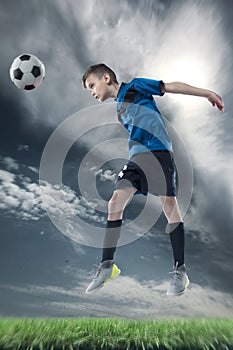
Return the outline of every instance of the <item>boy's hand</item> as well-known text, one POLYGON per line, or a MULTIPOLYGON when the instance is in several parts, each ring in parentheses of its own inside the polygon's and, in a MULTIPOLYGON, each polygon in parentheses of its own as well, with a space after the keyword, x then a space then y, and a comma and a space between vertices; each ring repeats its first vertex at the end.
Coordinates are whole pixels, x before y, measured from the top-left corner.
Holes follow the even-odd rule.
POLYGON ((218 109, 223 112, 224 110, 224 104, 223 100, 220 96, 213 92, 211 92, 211 93, 208 97, 209 102, 214 106, 217 106, 218 109))

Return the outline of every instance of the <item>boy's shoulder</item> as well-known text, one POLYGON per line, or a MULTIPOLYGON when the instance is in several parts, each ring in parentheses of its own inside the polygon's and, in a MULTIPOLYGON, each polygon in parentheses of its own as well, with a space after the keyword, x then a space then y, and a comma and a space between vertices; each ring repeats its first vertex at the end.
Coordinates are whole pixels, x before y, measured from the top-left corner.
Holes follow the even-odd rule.
POLYGON ((152 85, 156 85, 161 82, 161 80, 157 80, 149 78, 141 77, 136 77, 132 79, 132 80, 125 84, 129 86, 134 85, 139 87, 143 86, 144 87, 150 85, 150 86, 152 85))
POLYGON ((136 95, 136 93, 140 93, 141 95, 145 95, 150 96, 157 95, 162 96, 164 93, 162 88, 164 84, 162 80, 156 80, 148 78, 135 77, 130 81, 127 83, 122 83, 120 90, 120 94, 132 94, 136 95))
POLYGON ((140 77, 135 77, 131 79, 127 84, 133 85, 131 84, 137 83, 141 81, 146 80, 146 78, 140 77))
POLYGON ((133 89, 138 86, 140 86, 141 81, 146 78, 142 78, 136 77, 134 79, 133 77, 130 81, 126 82, 122 82, 121 85, 121 87, 125 90, 133 89))

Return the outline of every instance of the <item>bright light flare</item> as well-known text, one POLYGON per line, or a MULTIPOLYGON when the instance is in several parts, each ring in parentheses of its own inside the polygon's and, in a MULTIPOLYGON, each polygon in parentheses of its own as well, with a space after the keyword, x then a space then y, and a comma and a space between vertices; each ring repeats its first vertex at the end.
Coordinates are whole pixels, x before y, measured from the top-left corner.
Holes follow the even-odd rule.
MULTIPOLYGON (((197 57, 190 55, 180 57, 176 57, 176 60, 166 60, 166 67, 161 69, 161 75, 165 83, 176 81, 182 82, 196 87, 204 88, 208 88, 212 85, 211 70, 207 62, 197 57)), ((170 93, 169 98, 178 100, 182 99, 183 106, 192 104, 193 105, 198 102, 190 96, 185 96, 185 100, 183 95, 171 94, 170 93)))
POLYGON ((210 69, 207 63, 204 61, 195 57, 189 56, 185 56, 187 57, 178 58, 174 61, 169 62, 171 63, 166 62, 166 76, 168 76, 169 80, 173 79, 173 81, 181 81, 191 85, 202 87, 207 87, 210 83, 211 80, 210 75, 210 69))

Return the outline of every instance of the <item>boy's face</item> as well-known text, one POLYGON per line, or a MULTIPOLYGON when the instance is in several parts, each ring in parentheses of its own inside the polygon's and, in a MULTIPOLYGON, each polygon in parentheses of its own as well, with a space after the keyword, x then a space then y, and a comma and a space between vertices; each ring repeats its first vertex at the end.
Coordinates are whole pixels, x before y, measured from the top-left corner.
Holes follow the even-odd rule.
POLYGON ((95 74, 90 74, 88 78, 86 80, 86 85, 87 89, 91 92, 92 96, 98 100, 99 102, 103 102, 110 97, 109 92, 110 94, 109 85, 110 81, 110 77, 109 74, 105 73, 101 79, 96 76, 95 74))

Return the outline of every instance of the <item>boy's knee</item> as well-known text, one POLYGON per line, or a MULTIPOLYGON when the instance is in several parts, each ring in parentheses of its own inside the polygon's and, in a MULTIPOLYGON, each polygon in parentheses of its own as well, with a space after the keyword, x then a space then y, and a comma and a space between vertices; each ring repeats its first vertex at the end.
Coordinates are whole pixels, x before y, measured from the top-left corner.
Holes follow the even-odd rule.
POLYGON ((110 200, 109 199, 109 203, 111 203, 117 200, 119 196, 117 191, 114 191, 112 196, 110 200))
POLYGON ((108 207, 109 211, 113 212, 123 211, 125 207, 129 201, 132 196, 133 195, 132 190, 126 189, 127 190, 121 189, 114 191, 114 192, 111 198, 108 203, 108 207))
POLYGON ((123 210, 123 204, 117 191, 114 191, 114 192, 111 198, 108 203, 108 210, 110 213, 114 212, 118 212, 122 210, 123 210))
POLYGON ((177 202, 176 197, 166 197, 165 201, 163 203, 163 207, 167 208, 171 208, 177 205, 177 202))

